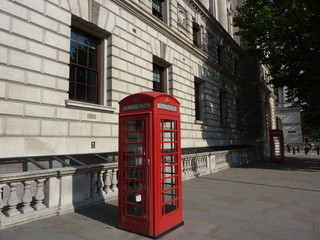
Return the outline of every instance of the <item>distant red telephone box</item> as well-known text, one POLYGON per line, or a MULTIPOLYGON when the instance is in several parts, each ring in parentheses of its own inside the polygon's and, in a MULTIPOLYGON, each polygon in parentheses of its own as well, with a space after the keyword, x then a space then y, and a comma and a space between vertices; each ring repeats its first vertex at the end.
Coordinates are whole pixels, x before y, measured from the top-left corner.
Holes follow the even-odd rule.
POLYGON ((271 130, 269 131, 270 151, 270 161, 274 163, 284 163, 284 148, 283 131, 281 130, 271 130))
POLYGON ((181 159, 180 114, 179 108, 180 104, 174 97, 160 92, 145 92, 131 95, 120 101, 119 126, 119 218, 118 227, 154 238, 158 237, 182 225, 183 224, 182 213, 182 192, 181 159))

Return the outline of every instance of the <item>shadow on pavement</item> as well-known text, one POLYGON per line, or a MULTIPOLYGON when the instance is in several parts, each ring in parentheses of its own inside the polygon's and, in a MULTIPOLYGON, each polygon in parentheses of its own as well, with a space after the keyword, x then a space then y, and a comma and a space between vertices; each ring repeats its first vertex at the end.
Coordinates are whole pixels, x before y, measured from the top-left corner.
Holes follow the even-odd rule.
POLYGON ((118 206, 108 203, 103 203, 95 205, 94 205, 84 209, 75 212, 79 214, 89 218, 103 223, 112 226, 116 227, 118 223, 118 206))
POLYGON ((320 171, 320 159, 318 158, 312 157, 304 158, 292 156, 285 158, 285 162, 283 163, 260 162, 254 162, 250 164, 246 165, 242 165, 237 168, 248 168, 267 169, 277 170, 288 171, 301 171, 312 172, 316 172, 320 171))

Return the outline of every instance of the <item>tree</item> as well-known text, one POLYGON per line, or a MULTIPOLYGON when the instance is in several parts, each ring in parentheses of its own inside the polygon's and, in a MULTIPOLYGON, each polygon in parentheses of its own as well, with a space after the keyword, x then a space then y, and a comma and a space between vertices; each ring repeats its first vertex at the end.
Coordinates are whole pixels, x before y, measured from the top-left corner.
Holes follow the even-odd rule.
POLYGON ((308 125, 316 129, 320 129, 320 29, 319 25, 320 21, 320 0, 245 0, 243 5, 238 9, 238 13, 234 20, 235 26, 240 27, 238 33, 244 46, 250 54, 254 54, 263 64, 267 64, 270 68, 271 82, 275 87, 280 87, 287 86, 288 94, 294 102, 294 104, 300 106, 304 114, 304 118, 309 122, 308 125))

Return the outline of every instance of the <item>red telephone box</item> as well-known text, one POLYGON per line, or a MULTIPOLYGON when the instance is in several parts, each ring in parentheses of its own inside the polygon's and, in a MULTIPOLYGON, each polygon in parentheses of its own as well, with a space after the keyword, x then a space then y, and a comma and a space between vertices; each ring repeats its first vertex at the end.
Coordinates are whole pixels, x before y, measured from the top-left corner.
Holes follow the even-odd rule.
POLYGON ((270 151, 270 158, 271 162, 276 163, 284 163, 284 145, 283 134, 282 130, 271 130, 269 131, 270 151))
POLYGON ((181 158, 180 113, 179 108, 180 104, 173 96, 158 92, 143 92, 135 94, 129 96, 120 101, 119 126, 119 204, 119 217, 118 221, 119 227, 131 231, 154 238, 158 237, 182 225, 183 225, 182 212, 182 195, 181 158))

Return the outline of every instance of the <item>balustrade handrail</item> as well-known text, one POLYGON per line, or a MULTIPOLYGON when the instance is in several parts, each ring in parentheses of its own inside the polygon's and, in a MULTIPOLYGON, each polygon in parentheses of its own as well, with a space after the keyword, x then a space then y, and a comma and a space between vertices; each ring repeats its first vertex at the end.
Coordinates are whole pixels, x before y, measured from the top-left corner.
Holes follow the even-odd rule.
POLYGON ((251 150, 256 149, 253 147, 244 147, 246 148, 230 149, 223 150, 219 150, 212 152, 214 151, 209 151, 193 153, 187 154, 182 155, 182 160, 188 158, 201 156, 205 156, 216 155, 228 153, 235 152, 237 152, 251 150))
POLYGON ((71 175, 75 173, 88 172, 98 170, 98 169, 103 170, 111 169, 119 166, 117 162, 114 163, 108 163, 92 165, 84 166, 66 167, 50 169, 40 170, 31 171, 15 173, 11 173, 1 174, 0 177, 0 184, 4 184, 9 183, 13 181, 24 181, 37 179, 42 178, 58 177, 67 175, 71 175))

